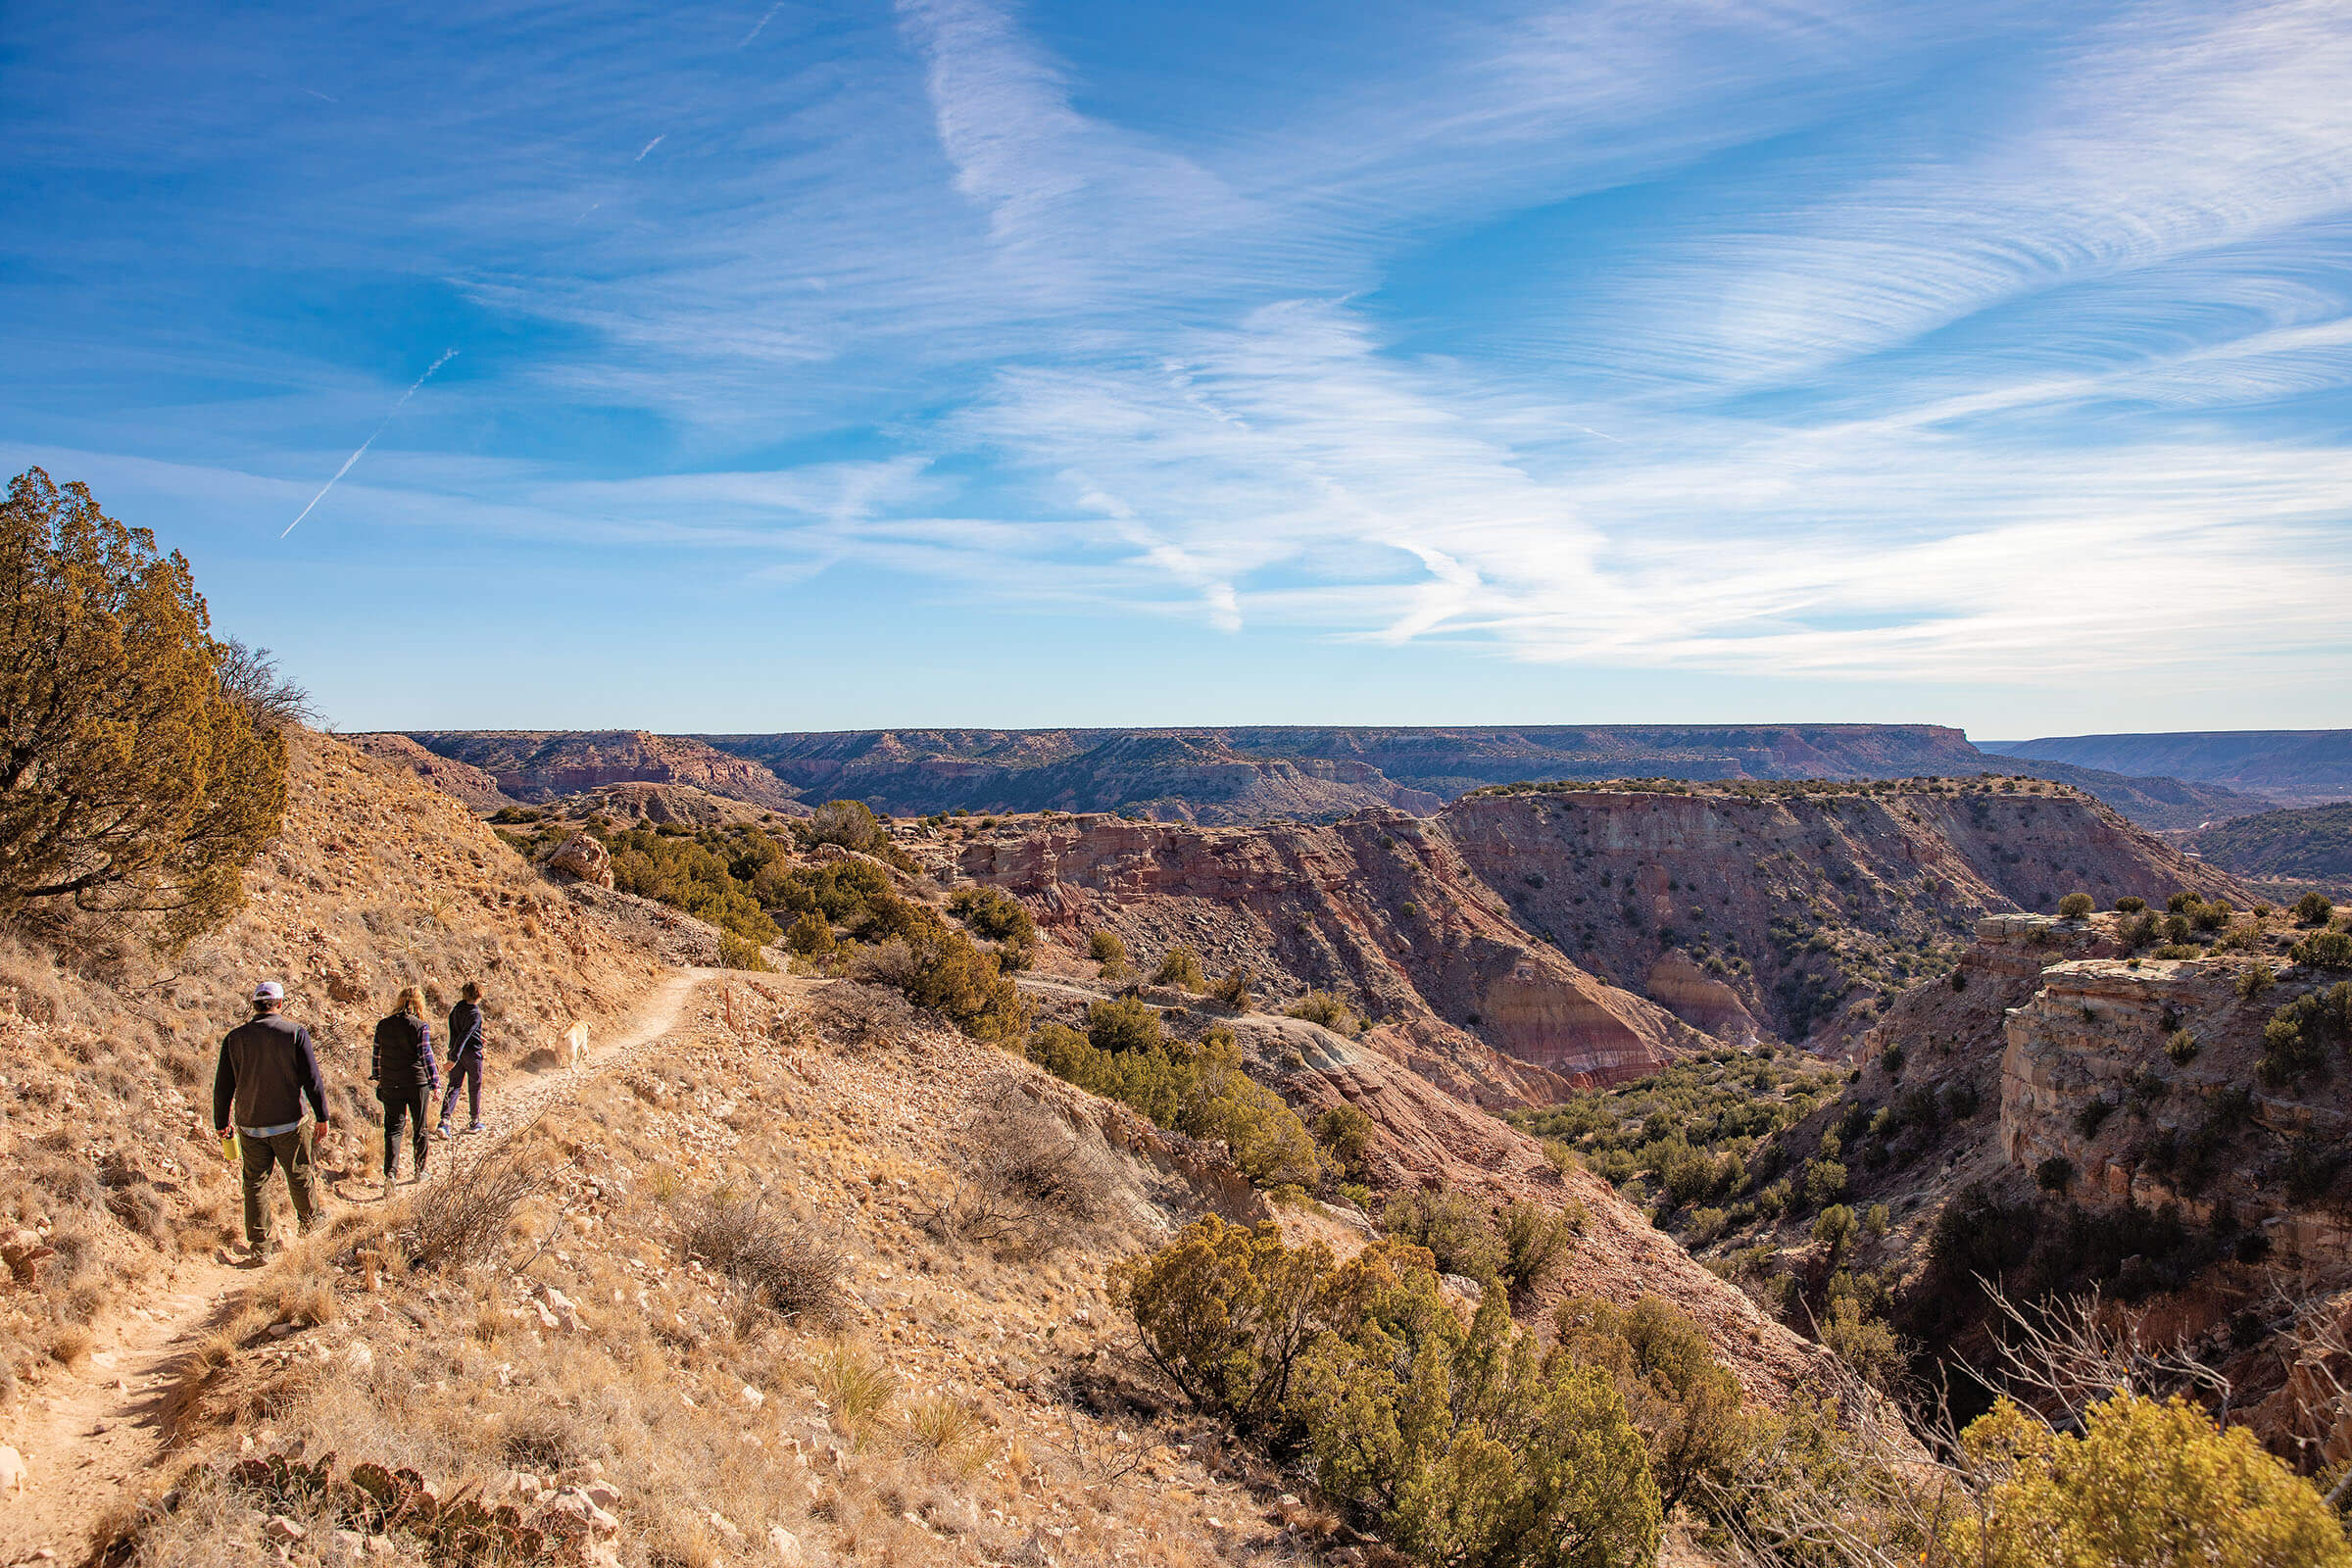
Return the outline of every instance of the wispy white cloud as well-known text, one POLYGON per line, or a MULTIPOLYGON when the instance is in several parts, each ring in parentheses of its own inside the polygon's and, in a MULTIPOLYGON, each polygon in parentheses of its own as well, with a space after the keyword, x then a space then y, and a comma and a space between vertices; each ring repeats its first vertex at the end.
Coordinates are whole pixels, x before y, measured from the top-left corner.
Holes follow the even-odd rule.
MULTIPOLYGON (((902 0, 889 18, 839 18, 844 42, 744 53, 783 8, 685 58, 662 25, 612 18, 575 71, 486 94, 426 128, 480 155, 425 159, 304 220, 339 262, 373 211, 424 214, 400 240, 489 318, 557 321, 583 345, 514 357, 470 409, 626 410, 661 427, 624 479, 607 463, 377 450, 338 506, 386 527, 446 525, 753 560, 798 581, 839 564, 940 576, 984 597, 1401 645, 1437 640, 1521 661, 1832 680, 2225 681, 2278 654, 2319 681, 2351 678, 2337 611, 2352 583, 2352 468, 2340 431, 2262 416, 2265 406, 2343 392, 2352 368, 2352 33, 2330 0, 1921 8, 1860 0, 1521 3, 1366 15, 1392 40, 1330 68, 1302 53, 1289 102, 1125 105, 991 0, 902 0), (611 168, 612 125, 652 123, 695 149, 696 177, 649 181, 611 168)), ((248 471, 298 472, 318 443, 281 438, 248 471)))

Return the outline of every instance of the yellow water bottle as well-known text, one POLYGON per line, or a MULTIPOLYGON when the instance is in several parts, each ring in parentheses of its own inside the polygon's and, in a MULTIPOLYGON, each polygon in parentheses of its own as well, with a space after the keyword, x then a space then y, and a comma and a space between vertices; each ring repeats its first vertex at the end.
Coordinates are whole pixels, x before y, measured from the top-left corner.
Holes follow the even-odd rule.
POLYGON ((233 1127, 221 1136, 221 1151, 224 1161, 233 1164, 239 1163, 241 1159, 241 1143, 238 1132, 233 1127))

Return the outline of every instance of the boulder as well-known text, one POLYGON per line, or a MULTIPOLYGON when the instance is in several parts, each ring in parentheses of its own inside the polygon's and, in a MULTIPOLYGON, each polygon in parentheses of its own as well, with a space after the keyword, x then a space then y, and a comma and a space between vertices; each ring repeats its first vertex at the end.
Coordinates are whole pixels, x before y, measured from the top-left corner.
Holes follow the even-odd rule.
POLYGON ((563 872, 605 889, 612 889, 614 882, 609 853, 601 843, 584 831, 575 831, 555 851, 547 863, 550 869, 563 872))

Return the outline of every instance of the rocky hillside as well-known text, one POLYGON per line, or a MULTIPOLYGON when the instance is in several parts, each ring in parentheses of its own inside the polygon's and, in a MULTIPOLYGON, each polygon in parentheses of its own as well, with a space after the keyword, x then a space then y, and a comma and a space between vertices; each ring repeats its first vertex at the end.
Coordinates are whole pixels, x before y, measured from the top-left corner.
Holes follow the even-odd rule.
POLYGON ((2188 732, 2096 735, 1984 743, 1984 750, 2014 758, 2066 763, 2132 774, 2164 775, 2186 781, 2219 785, 2290 806, 2352 798, 2352 730, 2333 730, 2188 732))
POLYGON ((2243 878, 2279 883, 2309 883, 2352 892, 2352 802, 2339 802, 2325 806, 2280 809, 2216 824, 2186 838, 2183 845, 2212 863, 2243 878))
POLYGON ((2302 1336, 2327 1329, 2352 1277, 2341 1244, 2352 1167, 2340 1151, 2352 1111, 2344 1055, 2352 1040, 2352 970, 2295 959, 2315 931, 2280 915, 2230 914, 2169 946, 2139 926, 2164 910, 2062 920, 2040 915, 1987 916, 1950 975, 1906 992, 1866 1037, 1863 1068, 1842 1092, 1745 1155, 1752 1174, 1788 1173, 1778 1203, 1734 1202, 1729 1226, 1706 1250, 1763 1286, 1791 1271, 1819 1282, 1826 1268, 1819 1216, 1834 1201, 1881 1218, 1840 1246, 1839 1265, 1880 1283, 1897 1324, 1927 1357, 1983 1358, 1994 1312, 1977 1281, 1992 1279, 2018 1299, 2096 1290, 2133 1316, 2153 1344, 2183 1348, 2230 1378, 2243 1418, 2282 1454, 2314 1468, 2352 1458, 2352 1429, 2307 1430, 2309 1412, 2326 1406, 2289 1391, 2302 1336))
POLYGON ((464 732, 416 731, 398 736, 354 738, 396 754, 401 739, 488 775, 507 798, 535 803, 618 784, 639 783, 685 785, 785 813, 805 813, 797 792, 756 761, 722 753, 695 739, 655 735, 641 731, 580 732, 509 731, 464 732))
POLYGON ((501 787, 498 778, 482 767, 429 751, 406 735, 386 732, 344 736, 339 738, 360 752, 409 771, 438 791, 452 797, 477 811, 488 812, 516 804, 501 787))

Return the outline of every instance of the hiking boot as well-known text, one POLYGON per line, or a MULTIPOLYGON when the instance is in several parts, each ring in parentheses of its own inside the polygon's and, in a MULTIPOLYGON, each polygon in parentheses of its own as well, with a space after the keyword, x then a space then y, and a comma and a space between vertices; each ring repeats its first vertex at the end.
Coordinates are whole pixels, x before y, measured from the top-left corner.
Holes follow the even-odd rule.
POLYGON ((444 1121, 437 1126, 436 1136, 443 1141, 451 1140, 454 1135, 451 1123, 444 1121))
POLYGON ((478 1119, 471 1122, 464 1131, 468 1134, 478 1134, 486 1131, 486 1124, 478 1119))

